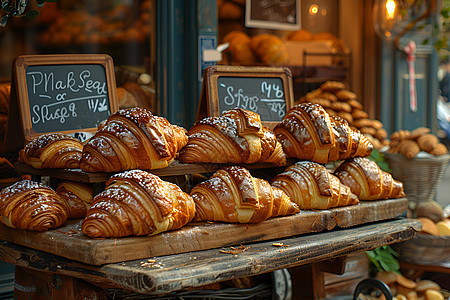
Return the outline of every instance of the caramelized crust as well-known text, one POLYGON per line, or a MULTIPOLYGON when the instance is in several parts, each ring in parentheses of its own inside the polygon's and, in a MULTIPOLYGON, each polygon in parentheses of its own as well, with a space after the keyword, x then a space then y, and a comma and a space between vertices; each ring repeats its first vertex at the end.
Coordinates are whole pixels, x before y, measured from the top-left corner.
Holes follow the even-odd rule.
POLYGON ((289 198, 282 190, 272 187, 267 181, 253 177, 247 169, 237 166, 233 166, 218 170, 210 179, 195 186, 191 193, 191 195, 195 202, 196 208, 195 220, 200 221, 205 220, 238 223, 259 223, 271 217, 295 214, 299 212, 299 208, 295 203, 291 202, 289 198))
POLYGON ((106 189, 95 197, 86 217, 82 223, 82 232, 92 238, 101 237, 118 237, 134 235, 153 235, 164 231, 178 229, 191 221, 195 213, 195 205, 190 195, 185 193, 175 184, 161 180, 158 176, 141 170, 131 170, 112 176, 107 183, 106 189))
POLYGON ((344 159, 356 156, 367 156, 371 153, 373 146, 367 138, 357 130, 350 128, 347 121, 340 117, 336 116, 330 116, 321 105, 305 102, 295 106, 289 111, 281 122, 274 129, 277 138, 282 145, 284 151, 288 157, 294 157, 319 163, 325 163, 344 159))
POLYGON ((19 160, 38 169, 47 168, 79 168, 79 163, 82 155, 83 145, 79 140, 68 135, 60 133, 50 133, 48 134, 44 134, 36 138, 27 144, 19 153, 19 160))
POLYGON ((402 183, 392 178, 392 175, 380 169, 376 163, 366 158, 356 157, 347 160, 340 165, 335 171, 334 173, 344 185, 350 187, 351 191, 358 196, 360 200, 373 200, 393 198, 400 198, 405 196, 402 183))
POLYGON ((28 180, 23 180, 3 189, 0 194, 0 210, 1 220, 6 226, 37 231, 44 231, 62 226, 67 219, 67 208, 63 200, 51 188, 39 183, 28 180))
POLYGON ((123 109, 110 116, 94 136, 84 147, 80 165, 83 170, 89 172, 114 172, 133 169, 154 169, 167 167, 169 163, 173 160, 179 151, 187 142, 187 136, 184 129, 175 125, 170 124, 165 118, 155 116, 148 110, 141 108, 133 108, 129 109, 123 109))
POLYGON ((330 173, 324 166, 317 163, 306 161, 301 161, 287 168, 286 171, 274 177, 272 182, 272 186, 282 189, 290 198, 294 202, 302 209, 327 209, 342 206, 357 204, 359 201, 356 195, 351 192, 350 188, 342 184, 337 177, 330 173))
POLYGON ((93 189, 91 185, 84 183, 72 181, 64 181, 59 183, 56 189, 56 193, 65 201, 68 208, 68 218, 84 218, 92 202, 93 198, 93 189))

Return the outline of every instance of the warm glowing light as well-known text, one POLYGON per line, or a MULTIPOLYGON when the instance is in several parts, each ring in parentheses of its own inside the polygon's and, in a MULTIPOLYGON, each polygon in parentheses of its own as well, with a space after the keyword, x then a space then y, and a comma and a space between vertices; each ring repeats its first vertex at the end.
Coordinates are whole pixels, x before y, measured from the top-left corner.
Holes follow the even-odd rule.
POLYGON ((325 9, 323 9, 322 8, 321 13, 323 16, 327 15, 327 10, 325 9))
POLYGON ((312 5, 311 5, 309 9, 309 14, 312 15, 316 15, 318 13, 319 9, 318 10, 318 5, 314 5, 316 4, 312 5))
POLYGON ((396 8, 396 5, 394 0, 390 0, 386 1, 386 7, 387 19, 393 19, 394 17, 395 12, 396 8))

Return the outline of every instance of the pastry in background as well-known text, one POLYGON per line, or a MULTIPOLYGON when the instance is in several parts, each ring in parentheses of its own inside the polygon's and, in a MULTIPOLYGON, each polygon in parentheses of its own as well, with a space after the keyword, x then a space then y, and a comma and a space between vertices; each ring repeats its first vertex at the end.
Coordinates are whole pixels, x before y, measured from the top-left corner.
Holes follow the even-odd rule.
POLYGON ((359 203, 358 197, 352 193, 349 187, 341 183, 337 177, 329 172, 323 165, 308 161, 300 161, 289 167, 283 172, 274 177, 271 183, 273 187, 278 187, 284 191, 294 203, 298 204, 300 209, 328 209, 342 206, 353 205, 359 203))
POLYGON ((107 120, 91 139, 85 144, 80 162, 81 169, 88 172, 114 172, 135 169, 142 169, 147 170, 167 167, 178 154, 179 150, 186 145, 188 139, 185 128, 170 124, 168 120, 162 117, 156 116, 149 111, 143 108, 131 108, 129 109, 122 109, 110 116, 107 120))
POLYGON ((68 218, 84 218, 88 209, 90 208, 93 198, 93 189, 90 184, 73 181, 63 181, 58 184, 56 189, 56 193, 65 201, 68 209, 68 218))
POLYGON ((271 34, 261 34, 252 37, 250 44, 251 48, 260 61, 266 64, 286 64, 289 59, 289 55, 286 47, 283 42, 278 36, 271 34))
POLYGON ((134 106, 144 108, 150 110, 151 112, 155 112, 156 105, 154 102, 154 98, 149 90, 139 84, 138 83, 129 81, 129 82, 124 83, 123 88, 133 96, 134 100, 130 99, 132 101, 138 103, 134 106))
POLYGON ((28 180, 21 180, 10 186, 3 189, 0 193, 0 210, 1 222, 10 227, 36 231, 44 231, 62 226, 67 219, 67 208, 64 201, 56 193, 53 189, 40 183, 28 180))
POLYGON ((290 201, 289 197, 280 189, 271 186, 268 181, 253 177, 247 169, 237 166, 232 166, 221 169, 214 173, 211 178, 195 186, 191 192, 191 195, 195 202, 196 208, 195 221, 216 221, 236 223, 259 223, 271 217, 282 216, 294 214, 300 211, 297 205, 290 201))
POLYGON ((418 127, 412 131, 406 130, 400 130, 396 131, 391 134, 390 139, 389 147, 387 151, 390 153, 400 153, 409 159, 414 159, 421 150, 432 155, 436 156, 440 156, 444 155, 448 153, 448 149, 443 143, 439 142, 439 140, 434 134, 430 133, 431 129, 424 127, 418 127))
POLYGON ((127 108, 137 107, 140 105, 139 104, 135 97, 123 87, 118 87, 116 88, 117 92, 118 104, 120 109, 127 108))
POLYGON ((223 43, 229 43, 229 47, 224 51, 224 54, 231 53, 231 61, 239 63, 251 63, 257 60, 250 46, 251 38, 245 33, 241 31, 230 31, 223 39, 223 43))
POLYGON ((142 170, 131 170, 113 176, 107 181, 105 190, 96 196, 82 223, 82 232, 88 236, 94 238, 105 237, 103 238, 115 237, 152 235, 165 231, 179 229, 193 219, 195 212, 195 205, 191 196, 183 191, 175 184, 162 180, 157 176, 142 170))
POLYGON ((27 164, 37 169, 52 168, 58 169, 61 168, 75 169, 80 167, 80 160, 82 156, 83 149, 83 145, 81 141, 66 134, 58 133, 48 133, 40 136, 27 143, 23 149, 19 153, 19 161, 27 164))
POLYGON ((305 29, 300 29, 302 30, 295 31, 288 35, 287 39, 293 41, 309 41, 313 39, 313 34, 309 31, 305 29))

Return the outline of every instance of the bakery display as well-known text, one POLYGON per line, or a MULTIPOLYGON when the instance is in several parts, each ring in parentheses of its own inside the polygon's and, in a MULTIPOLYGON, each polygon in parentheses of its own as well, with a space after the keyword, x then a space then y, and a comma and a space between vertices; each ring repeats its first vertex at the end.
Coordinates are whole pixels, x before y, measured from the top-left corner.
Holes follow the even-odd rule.
POLYGON ((330 116, 322 106, 308 102, 304 102, 297 105, 290 109, 284 118, 274 129, 275 134, 282 145, 284 151, 288 157, 295 157, 299 159, 313 161, 319 163, 324 163, 336 161, 358 156, 364 157, 369 156, 373 148, 369 140, 357 130, 350 127, 347 121, 337 116, 330 116))
POLYGON ((347 160, 338 166, 334 173, 344 185, 348 186, 355 195, 361 200, 370 200, 387 199, 400 198, 405 196, 402 183, 394 179, 391 174, 381 170, 375 162, 367 158, 355 157, 347 160))
POLYGON ((180 152, 179 158, 182 163, 244 163, 249 164, 259 162, 265 162, 272 163, 276 165, 285 165, 286 158, 281 145, 277 140, 273 132, 261 124, 260 116, 254 112, 238 108, 229 110, 224 112, 221 117, 208 117, 196 122, 192 128, 188 132, 189 140, 187 144, 180 152))
POLYGON ((277 36, 273 34, 260 34, 252 37, 250 42, 250 46, 253 51, 260 61, 267 64, 283 64, 287 63, 289 58, 289 54, 282 40, 277 36))
POLYGON ((300 211, 297 205, 290 201, 289 197, 280 189, 271 186, 268 181, 253 177, 247 169, 237 166, 231 166, 219 170, 212 175, 211 178, 195 186, 191 192, 191 195, 194 200, 196 206, 195 221, 202 221, 206 220, 236 223, 259 223, 271 217, 289 215, 297 213, 300 211))
POLYGON ((3 189, 0 193, 0 208, 1 222, 10 227, 38 231, 44 231, 60 227, 64 224, 68 217, 67 208, 64 202, 56 192, 51 188, 40 183, 28 180, 23 180, 3 189))
POLYGON ((137 236, 146 235, 153 235, 164 231, 178 229, 191 221, 195 213, 195 207, 192 197, 183 191, 175 184, 162 180, 157 176, 142 170, 132 170, 114 175, 106 183, 106 189, 96 196, 82 223, 82 232, 91 238, 104 237, 120 237, 133 235, 137 236))
POLYGON ((49 168, 53 168, 57 169, 62 168, 67 168, 72 169, 80 167, 80 160, 82 156, 83 148, 83 144, 77 139, 66 134, 58 133, 51 133, 43 134, 26 144, 24 148, 19 153, 19 161, 27 164, 37 169, 49 168))
POLYGON ((84 218, 88 209, 90 208, 93 198, 93 189, 90 184, 73 181, 62 181, 57 185, 56 192, 65 202, 68 209, 68 218, 84 218))
POLYGON ((247 34, 241 31, 234 30, 225 35, 223 39, 223 43, 229 43, 228 48, 223 53, 230 53, 234 62, 241 63, 250 63, 258 61, 254 53, 250 45, 251 39, 247 34))
POLYGON ((134 169, 154 169, 167 167, 170 162, 175 158, 181 148, 187 143, 188 139, 184 128, 170 124, 168 120, 162 117, 156 116, 149 111, 143 108, 133 108, 129 109, 122 109, 111 115, 91 139, 85 144, 80 162, 81 169, 88 172, 115 172, 134 169))
POLYGON ((283 172, 275 176, 271 182, 272 186, 282 189, 290 198, 294 202, 302 209, 328 209, 342 206, 353 205, 359 203, 358 197, 352 193, 349 187, 340 182, 338 178, 327 170, 323 165, 308 161, 300 161, 289 167, 283 172))
POLYGON ((395 132, 390 136, 390 140, 389 147, 387 151, 390 153, 399 153, 409 159, 415 158, 420 151, 422 151, 435 156, 441 156, 447 154, 448 150, 446 146, 442 143, 439 140, 434 134, 430 133, 432 129, 424 127, 420 127, 411 131, 407 130, 399 130, 395 132))
POLYGON ((4 83, 0 84, 0 140, 3 140, 3 136, 5 135, 7 122, 8 120, 9 107, 10 97, 11 84, 9 83, 4 83))

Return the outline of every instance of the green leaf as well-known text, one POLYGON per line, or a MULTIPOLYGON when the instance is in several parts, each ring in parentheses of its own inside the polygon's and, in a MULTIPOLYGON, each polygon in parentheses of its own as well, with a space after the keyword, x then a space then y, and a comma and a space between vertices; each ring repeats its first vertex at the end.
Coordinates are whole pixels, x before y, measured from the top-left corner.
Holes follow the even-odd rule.
POLYGON ((440 13, 441 13, 442 17, 446 19, 449 18, 450 18, 450 7, 448 8, 443 8, 440 13))
POLYGON ((39 11, 37 10, 32 10, 28 11, 25 15, 25 17, 30 18, 30 19, 33 18, 37 17, 39 15, 39 11))

